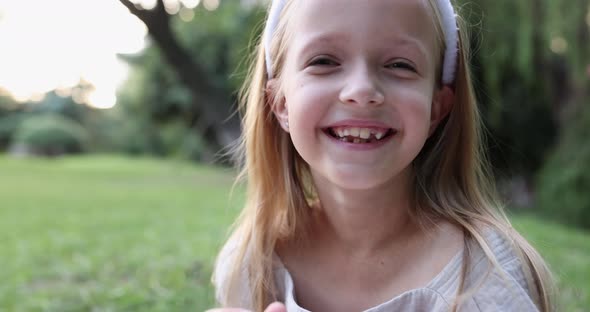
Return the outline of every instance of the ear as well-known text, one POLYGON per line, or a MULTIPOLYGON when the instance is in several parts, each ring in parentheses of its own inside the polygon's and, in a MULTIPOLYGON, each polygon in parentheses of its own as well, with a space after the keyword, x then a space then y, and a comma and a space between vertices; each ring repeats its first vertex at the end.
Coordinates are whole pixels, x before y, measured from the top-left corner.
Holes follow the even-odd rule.
POLYGON ((265 90, 265 95, 267 103, 271 106, 271 108, 281 127, 287 132, 289 132, 288 119, 288 110, 284 96, 277 100, 277 96, 280 96, 278 90, 278 82, 276 79, 272 79, 267 82, 265 90))
POLYGON ((455 96, 453 91, 450 87, 446 86, 442 86, 440 89, 436 90, 433 98, 431 110, 431 119, 430 123, 429 136, 433 134, 442 120, 447 117, 451 110, 454 103, 455 96))

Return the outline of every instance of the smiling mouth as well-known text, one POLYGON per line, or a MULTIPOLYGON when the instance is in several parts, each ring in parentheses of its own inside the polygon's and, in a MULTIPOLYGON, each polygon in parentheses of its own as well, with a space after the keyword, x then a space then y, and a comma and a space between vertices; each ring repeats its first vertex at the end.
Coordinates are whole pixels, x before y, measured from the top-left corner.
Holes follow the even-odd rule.
POLYGON ((323 129, 324 133, 331 137, 340 141, 348 143, 361 144, 374 143, 384 141, 394 135, 397 131, 391 128, 387 129, 381 128, 373 128, 351 127, 331 127, 323 129))

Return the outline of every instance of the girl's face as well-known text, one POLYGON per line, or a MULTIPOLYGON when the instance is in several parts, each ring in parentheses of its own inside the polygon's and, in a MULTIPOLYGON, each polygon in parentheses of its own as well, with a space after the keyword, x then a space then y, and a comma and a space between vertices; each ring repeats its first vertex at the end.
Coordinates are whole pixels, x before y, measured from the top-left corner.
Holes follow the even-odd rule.
POLYGON ((446 114, 450 105, 448 88, 436 89, 438 52, 433 18, 425 0, 373 0, 369 1, 349 0, 298 0, 294 5, 288 29, 291 35, 280 81, 284 98, 273 110, 283 125, 288 121, 288 130, 296 150, 308 164, 317 183, 327 183, 346 189, 370 189, 389 183, 400 182, 399 177, 408 177, 412 162, 437 124, 446 114))

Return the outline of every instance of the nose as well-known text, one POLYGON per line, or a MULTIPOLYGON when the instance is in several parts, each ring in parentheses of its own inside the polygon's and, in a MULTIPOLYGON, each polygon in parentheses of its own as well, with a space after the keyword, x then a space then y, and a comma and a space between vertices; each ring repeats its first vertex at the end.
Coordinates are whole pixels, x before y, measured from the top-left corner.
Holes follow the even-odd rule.
POLYGON ((378 105, 384 103, 384 95, 379 86, 377 75, 377 73, 372 73, 368 66, 363 64, 351 69, 345 80, 345 84, 341 90, 339 96, 341 102, 346 104, 367 105, 378 105))

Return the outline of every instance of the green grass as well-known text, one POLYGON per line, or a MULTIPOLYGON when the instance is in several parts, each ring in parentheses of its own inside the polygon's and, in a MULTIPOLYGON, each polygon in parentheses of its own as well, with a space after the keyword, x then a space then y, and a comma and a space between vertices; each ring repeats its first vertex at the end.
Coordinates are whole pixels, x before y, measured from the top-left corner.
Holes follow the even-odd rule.
POLYGON ((92 157, 49 160, 0 158, 0 311, 201 311, 213 305, 210 277, 213 259, 236 213, 240 198, 227 196, 233 179, 230 171, 172 162, 112 157, 92 157))
POLYGON ((529 240, 549 264, 553 274, 558 283, 558 294, 559 311, 566 311, 570 312, 579 311, 590 311, 590 233, 526 216, 512 217, 513 226, 529 240))
MULTIPOLYGON (((40 159, 14 159, 0 156, 0 311, 201 311, 213 306, 213 291, 210 285, 210 276, 215 254, 227 234, 227 228, 239 210, 242 200, 238 191, 233 198, 228 196, 234 173, 228 170, 176 162, 106 156, 79 157, 48 160, 40 159)), ((563 311, 586 311, 590 304, 590 234, 522 216, 515 218, 515 225, 535 245, 551 264, 560 282, 563 311)))

